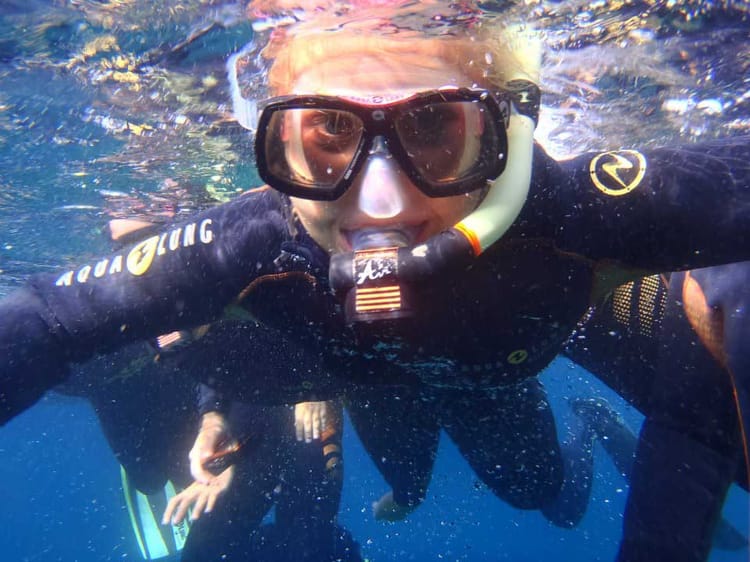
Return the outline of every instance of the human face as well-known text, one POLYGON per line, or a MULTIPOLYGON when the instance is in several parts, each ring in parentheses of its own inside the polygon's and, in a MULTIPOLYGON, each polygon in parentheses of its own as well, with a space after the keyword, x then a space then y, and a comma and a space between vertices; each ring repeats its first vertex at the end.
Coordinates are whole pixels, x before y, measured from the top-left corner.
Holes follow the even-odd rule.
MULTIPOLYGON (((363 232, 376 234, 363 238, 374 240, 397 240, 398 245, 412 245, 420 243, 463 219, 478 205, 482 190, 456 196, 433 198, 422 193, 409 179, 383 145, 373 148, 367 162, 355 178, 351 187, 339 198, 333 201, 314 201, 292 197, 292 206, 298 218, 316 242, 331 254, 351 251, 363 232), (383 237, 376 233, 387 233, 383 237)), ((312 94, 338 96, 350 99, 382 99, 385 103, 408 97, 417 92, 430 90, 446 86, 472 87, 471 80, 456 69, 440 64, 424 65, 404 64, 392 58, 347 55, 326 60, 300 75, 288 93, 297 95, 312 94)))

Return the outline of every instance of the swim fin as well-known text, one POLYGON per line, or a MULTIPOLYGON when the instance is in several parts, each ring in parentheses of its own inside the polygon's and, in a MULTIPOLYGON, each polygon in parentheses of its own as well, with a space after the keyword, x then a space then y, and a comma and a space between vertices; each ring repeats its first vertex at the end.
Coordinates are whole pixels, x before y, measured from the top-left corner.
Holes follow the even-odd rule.
POLYGON ((121 466, 121 479, 124 496, 134 533, 144 560, 155 560, 177 554, 183 549, 190 527, 188 517, 181 524, 167 526, 161 524, 161 517, 169 500, 176 495, 177 491, 172 482, 168 481, 162 490, 150 495, 144 494, 136 489, 130 482, 126 470, 121 466))

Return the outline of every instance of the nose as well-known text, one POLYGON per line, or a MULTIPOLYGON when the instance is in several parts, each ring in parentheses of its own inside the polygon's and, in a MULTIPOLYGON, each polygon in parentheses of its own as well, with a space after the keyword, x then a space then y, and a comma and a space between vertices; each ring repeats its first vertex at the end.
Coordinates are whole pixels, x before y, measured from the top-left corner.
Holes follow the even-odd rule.
POLYGON ((389 219, 397 216, 404 211, 406 200, 405 189, 408 179, 386 147, 381 136, 375 139, 367 161, 355 184, 358 189, 358 206, 362 212, 375 219, 389 219))

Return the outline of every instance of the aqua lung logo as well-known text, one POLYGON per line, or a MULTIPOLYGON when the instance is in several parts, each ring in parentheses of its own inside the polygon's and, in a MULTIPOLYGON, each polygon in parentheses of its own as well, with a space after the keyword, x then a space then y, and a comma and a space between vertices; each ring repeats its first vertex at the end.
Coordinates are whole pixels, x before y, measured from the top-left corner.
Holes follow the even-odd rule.
POLYGON ((590 163, 589 169, 591 180, 600 191, 611 196, 622 196, 636 189, 643 180, 647 166, 645 157, 640 152, 632 150, 623 150, 602 153, 593 158, 590 163))
POLYGON ((135 276, 141 276, 149 270, 155 258, 180 249, 193 246, 197 244, 211 244, 214 238, 211 228, 212 219, 205 219, 199 223, 191 223, 151 237, 137 244, 126 254, 121 254, 105 258, 92 265, 85 265, 76 271, 69 271, 59 277, 54 285, 61 286, 70 286, 74 283, 82 284, 94 279, 121 274, 124 270, 135 276))

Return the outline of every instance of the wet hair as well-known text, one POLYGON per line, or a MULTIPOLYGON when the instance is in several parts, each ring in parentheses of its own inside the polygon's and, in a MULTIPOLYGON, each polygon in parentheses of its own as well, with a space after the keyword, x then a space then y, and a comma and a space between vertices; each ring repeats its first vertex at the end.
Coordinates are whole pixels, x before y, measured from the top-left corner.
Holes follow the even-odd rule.
POLYGON ((447 65, 466 75, 481 88, 503 88, 510 80, 523 79, 539 83, 540 45, 530 29, 521 26, 504 24, 498 21, 477 22, 453 29, 451 33, 435 34, 432 29, 404 29, 382 24, 377 18, 370 15, 345 25, 333 25, 318 18, 295 27, 275 29, 261 54, 268 63, 267 89, 271 96, 287 94, 301 73, 328 57, 335 56, 352 56, 364 54, 368 56, 424 68, 441 68, 447 65))

